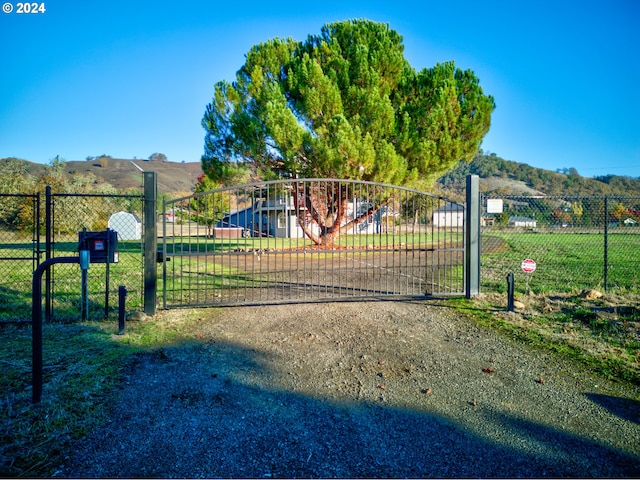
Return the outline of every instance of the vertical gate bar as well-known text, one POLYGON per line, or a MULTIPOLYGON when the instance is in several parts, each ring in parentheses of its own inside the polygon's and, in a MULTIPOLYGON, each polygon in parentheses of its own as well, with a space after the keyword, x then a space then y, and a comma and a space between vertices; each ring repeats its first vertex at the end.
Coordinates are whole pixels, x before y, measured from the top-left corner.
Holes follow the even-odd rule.
MULTIPOLYGON (((305 222, 307 222, 309 213, 306 209, 304 202, 305 195, 306 195, 309 188, 308 182, 304 181, 297 184, 298 196, 298 215, 301 215, 301 219, 305 222)), ((303 264, 302 268, 303 274, 303 283, 304 287, 302 292, 302 298, 306 300, 308 288, 306 287, 308 275, 307 274, 307 266, 309 262, 307 262, 307 250, 306 246, 303 250, 303 254, 302 258, 303 264)), ((310 227, 308 224, 307 226, 309 229, 310 227)))
MULTIPOLYGON (((167 240, 168 235, 167 228, 167 221, 168 203, 166 199, 167 198, 163 198, 163 251, 165 255, 168 255, 168 246, 169 244, 167 240)), ((167 262, 163 262, 163 295, 164 297, 163 306, 165 309, 168 307, 167 302, 168 304, 169 270, 167 266, 167 262)))
MULTIPOLYGON (((340 256, 337 252, 341 245, 337 243, 340 239, 340 227, 343 226, 339 223, 343 220, 340 219, 333 229, 338 228, 338 237, 334 237, 334 243, 330 250, 332 250, 331 257, 331 265, 328 283, 332 298, 336 296, 340 297, 339 282, 337 286, 335 276, 337 268, 336 263, 336 255, 339 262, 340 256)), ((333 191, 338 197, 338 209, 336 213, 336 220, 339 219, 342 208, 346 209, 347 205, 342 205, 342 191, 345 185, 342 181, 335 181, 333 185, 333 191)), ((347 204, 349 201, 347 198, 347 204)))
MULTIPOLYGON (((371 240, 369 230, 369 217, 364 219, 365 225, 364 224, 365 238, 364 246, 365 250, 365 262, 361 267, 364 271, 365 284, 364 285, 364 295, 369 296, 371 290, 375 289, 375 286, 371 284, 374 279, 372 274, 375 267, 375 259, 371 250, 369 247, 371 244, 371 240)), ((366 208, 368 209, 372 196, 371 186, 367 183, 365 187, 367 202, 366 208)))
POLYGON ((194 227, 192 217, 193 219, 193 214, 191 210, 191 203, 189 200, 188 203, 185 207, 187 212, 187 218, 188 242, 190 254, 190 258, 194 259, 191 263, 193 264, 195 259, 195 275, 191 276, 190 288, 188 297, 190 302, 198 302, 200 294, 199 283, 198 279, 200 271, 199 242, 198 227, 197 222, 194 227), (195 257, 193 255, 195 249, 195 257), (194 228, 196 233, 193 232, 194 228))
MULTIPOLYGON (((407 224, 406 228, 411 233, 411 247, 410 256, 407 257, 407 274, 410 275, 410 293, 412 295, 421 290, 420 279, 416 274, 418 272, 421 261, 420 254, 421 235, 418 222, 414 221, 417 207, 415 195, 412 195, 412 203, 411 218, 407 217, 405 221, 407 224)), ((405 192, 405 197, 408 197, 408 192, 405 192)))
MULTIPOLYGON (((229 271, 233 264, 238 271, 242 266, 243 275, 241 281, 239 281, 236 295, 242 294, 244 298, 247 298, 249 288, 254 287, 254 266, 248 254, 249 246, 253 244, 256 233, 255 214, 256 200, 255 196, 256 192, 248 187, 244 187, 239 193, 245 200, 242 205, 242 209, 238 211, 238 223, 243 223, 249 227, 249 233, 243 240, 235 256, 230 252, 226 252, 229 257, 229 271), (240 221, 241 216, 244 216, 244 222, 240 221)), ((223 280, 227 265, 225 261, 220 270, 220 283, 219 287, 223 299, 227 297, 227 290, 224 285, 223 280)), ((225 247, 221 241, 220 246, 222 255, 225 247)), ((229 291, 229 301, 231 301, 231 291, 229 291)), ((237 205, 235 209, 239 209, 241 205, 237 205)))
MULTIPOLYGON (((297 251, 296 258, 296 276, 297 298, 299 299, 304 297, 305 288, 300 289, 300 285, 304 285, 304 271, 301 276, 300 267, 300 261, 301 255, 303 260, 302 267, 304 270, 304 252, 306 249, 306 235, 303 230, 302 233, 297 234, 301 235, 302 243, 302 249, 297 251)), ((296 217, 296 228, 299 226, 302 231, 302 223, 304 220, 302 216, 304 211, 301 209, 299 190, 300 192, 300 185, 296 179, 294 194, 297 197, 294 202, 295 213, 296 217)))
MULTIPOLYGON (((452 245, 452 239, 454 230, 453 223, 453 213, 451 210, 444 214, 449 218, 445 223, 444 230, 444 237, 443 241, 444 247, 441 256, 442 272, 443 272, 441 288, 441 293, 447 293, 450 281, 449 260, 448 256, 452 245)), ((448 205, 445 199, 444 208, 452 208, 451 204, 448 205)))
POLYGON ((197 196, 198 204, 192 201, 188 202, 192 205, 193 211, 193 216, 196 220, 195 225, 199 246, 198 247, 198 257, 202 264, 202 272, 198 270, 199 279, 197 283, 198 293, 198 303, 205 302, 208 298, 208 257, 207 253, 208 233, 209 229, 208 225, 209 221, 208 219, 210 210, 209 200, 213 194, 206 194, 202 193, 197 196))
POLYGON ((604 272, 604 291, 607 292, 608 286, 608 230, 609 219, 608 196, 605 196, 604 199, 604 254, 603 264, 604 272))
MULTIPOLYGON (((322 259, 321 250, 322 249, 318 248, 316 254, 317 259, 318 263, 318 277, 320 277, 322 270, 322 259)), ((327 180, 323 181, 318 181, 319 188, 319 192, 322 192, 324 188, 326 191, 327 185, 327 180)), ((317 297, 321 297, 323 288, 322 287, 322 282, 318 282, 318 288, 316 293, 317 297)))
MULTIPOLYGON (((360 235, 356 234, 358 230, 354 228, 347 238, 347 255, 345 258, 345 295, 350 297, 357 296, 357 282, 358 276, 357 272, 358 266, 362 260, 362 244, 360 235)), ((366 200, 365 195, 362 191, 362 185, 354 185, 350 197, 353 197, 353 215, 354 219, 357 217, 361 208, 360 203, 366 200)))
MULTIPOLYGON (((275 191, 272 191, 269 187, 268 192, 270 199, 269 205, 271 209, 268 214, 269 222, 269 233, 266 239, 266 245, 265 252, 271 250, 271 246, 275 243, 276 231, 275 217, 277 210, 278 199, 274 195, 275 191)), ((273 285, 267 292, 270 299, 277 299, 277 283, 272 260, 272 255, 266 253, 262 258, 266 260, 267 276, 268 285, 273 285)))
MULTIPOLYGON (((270 298, 271 287, 270 268, 267 256, 263 255, 259 255, 261 259, 260 263, 262 271, 261 274, 261 284, 266 285, 267 289, 261 289, 261 293, 265 296, 261 296, 261 300, 270 298)), ((271 223, 271 217, 269 207, 272 203, 270 188, 267 187, 265 205, 267 210, 266 223, 266 230, 265 234, 261 239, 261 243, 259 252, 266 250, 265 244, 269 244, 272 226, 271 223)))
POLYGON ((281 242, 279 217, 281 214, 281 207, 286 208, 281 195, 282 189, 282 184, 276 184, 274 187, 274 201, 277 205, 274 211, 274 223, 273 230, 274 228, 273 249, 270 244, 269 250, 273 252, 270 256, 272 265, 275 297, 281 301, 285 299, 284 290, 284 283, 282 280, 279 266, 278 252, 277 254, 279 243, 281 242), (278 190, 280 187, 280 193, 278 190))
POLYGON ((410 261, 413 266, 413 260, 412 256, 414 252, 414 245, 415 237, 413 233, 413 228, 408 225, 405 220, 404 228, 405 234, 405 244, 404 248, 400 247, 401 256, 400 259, 400 271, 404 276, 404 282, 403 289, 405 290, 399 293, 408 294, 413 293, 413 275, 412 266, 410 267, 410 261))
MULTIPOLYGON (((382 233, 381 223, 382 215, 382 206, 377 211, 370 215, 372 221, 369 225, 369 216, 367 219, 367 233, 372 228, 371 235, 372 241, 367 243, 373 245, 372 255, 374 259, 370 268, 373 284, 371 290, 371 295, 380 294, 387 294, 389 291, 389 276, 393 283, 395 276, 394 268, 389 269, 389 257, 388 248, 389 238, 382 233)), ((368 186, 368 190, 372 192, 367 203, 367 207, 376 206, 380 206, 386 197, 393 195, 393 189, 389 187, 368 186)), ((395 259, 395 253, 393 253, 391 259, 395 259)))
MULTIPOLYGON (((359 292, 360 295, 369 296, 369 292, 375 287, 371 285, 371 273, 374 267, 371 258, 371 251, 369 247, 371 243, 368 225, 368 217, 363 220, 364 242, 361 242, 361 247, 365 253, 364 262, 358 263, 364 279, 363 289, 359 292)), ((376 197, 372 198, 371 186, 368 183, 363 186, 364 190, 363 196, 365 199, 365 213, 373 199, 374 202, 376 197)))
MULTIPOLYGON (((262 260, 262 257, 259 252, 263 250, 265 235, 268 235, 269 225, 268 213, 265 219, 265 213, 261 214, 264 223, 262 227, 262 233, 259 238, 258 255, 259 262, 258 260, 260 274, 259 275, 260 285, 264 287, 264 264, 262 260)), ((269 203, 269 193, 267 189, 266 196, 263 192, 264 199, 263 200, 263 209, 267 207, 269 203)), ((264 288, 260 288, 259 292, 260 294, 259 298, 262 302, 264 288)))
MULTIPOLYGON (((340 234, 337 239, 338 242, 335 249, 339 252, 333 255, 332 281, 331 279, 333 290, 333 295, 339 298, 343 296, 342 281, 340 277, 341 269, 341 258, 342 256, 340 251, 342 246, 343 235, 340 234), (337 261, 337 268, 336 265, 336 259, 337 261)), ((343 190, 348 194, 344 197, 350 197, 348 185, 339 183, 338 188, 338 197, 342 202, 343 194, 343 190)), ((345 224, 349 222, 348 213, 348 209, 344 220, 345 224)), ((347 198, 347 206, 350 200, 350 198, 347 198)), ((345 236, 349 234, 345 232, 345 236)), ((340 228, 341 224, 337 226, 340 228)))
POLYGON ((225 228, 224 221, 226 215, 230 215, 232 211, 232 191, 228 190, 221 193, 214 193, 210 194, 211 210, 212 214, 211 225, 208 231, 207 260, 210 264, 208 270, 210 277, 209 286, 210 303, 223 302, 221 291, 220 293, 217 282, 218 262, 224 263, 219 243, 220 237, 217 232, 218 227, 225 228), (226 197, 228 201, 226 206, 224 201, 226 197))
POLYGON ((415 274, 419 285, 416 291, 419 294, 424 294, 426 290, 426 276, 422 273, 427 271, 426 261, 427 255, 426 251, 428 242, 426 227, 423 222, 423 218, 425 217, 425 211, 429 206, 423 206, 424 201, 428 202, 429 198, 428 197, 423 200, 421 199, 420 204, 416 207, 418 208, 416 226, 418 228, 419 238, 419 244, 418 248, 419 262, 415 274))
POLYGON ((447 247, 447 214, 445 210, 446 202, 441 197, 438 202, 439 208, 443 208, 443 224, 438 224, 438 238, 437 261, 437 277, 436 281, 437 293, 441 294, 443 289, 442 287, 445 281, 445 266, 443 263, 443 252, 445 252, 447 247))
MULTIPOLYGON (((311 261, 307 262, 307 253, 305 253, 305 268, 306 273, 305 278, 309 284, 309 288, 305 292, 305 298, 313 298, 314 284, 313 280, 314 276, 313 272, 315 252, 314 247, 313 241, 308 252, 308 256, 311 261), (306 268, 307 264, 309 267, 309 269, 306 268)), ((313 197, 316 186, 313 181, 305 182, 305 187, 309 190, 304 193, 309 198, 313 197)), ((308 227, 311 228, 311 223, 308 227)))
MULTIPOLYGON (((330 259, 327 254, 322 255, 324 268, 324 297, 328 296, 328 264, 330 259)), ((328 192, 334 193, 335 181, 329 180, 324 182, 325 198, 330 193, 328 192)), ((331 215, 335 215, 334 204, 334 198, 332 198, 332 210, 330 213, 331 215)), ((332 245, 332 249, 334 248, 332 245)))
MULTIPOLYGON (((369 255, 369 242, 367 224, 368 219, 363 219, 364 225, 364 243, 362 240, 362 235, 357 235, 360 250, 364 252, 364 261, 358 262, 357 264, 360 271, 359 277, 363 279, 363 285, 358 293, 361 295, 366 295, 369 290, 369 272, 370 268, 369 255)), ((366 203, 371 199, 371 193, 369 189, 369 185, 364 185, 364 192, 361 195, 366 203)), ((366 209, 369 205, 363 205, 366 209)))
POLYGON ((199 300, 200 295, 199 280, 201 259, 199 255, 200 241, 198 233, 198 224, 193 222, 193 214, 190 200, 185 207, 187 212, 187 220, 188 242, 190 255, 195 261, 195 275, 190 276, 191 280, 188 299, 191 303, 195 297, 196 304, 199 300))
POLYGON ((162 216, 162 236, 163 234, 162 243, 163 260, 162 267, 162 295, 163 309, 167 309, 167 263, 168 259, 167 242, 167 232, 166 225, 167 209, 167 205, 166 198, 163 197, 162 216))
MULTIPOLYGON (((389 286, 390 275, 393 283, 395 277, 402 274, 403 264, 401 250, 398 258, 399 262, 396 270, 395 263, 396 255, 395 248, 391 255, 391 259, 392 263, 390 268, 389 261, 389 235, 383 230, 383 209, 386 208, 381 206, 375 214, 373 218, 375 227, 380 245, 380 250, 377 254, 379 258, 377 262, 378 266, 380 281, 378 291, 387 294, 392 291, 389 286), (384 278, 384 283, 381 282, 384 278)), ((379 197, 375 200, 379 206, 386 200, 388 206, 395 194, 395 189, 390 187, 383 187, 376 190, 379 197)), ((392 241, 396 236, 391 236, 392 241)))
MULTIPOLYGON (((179 264, 173 263, 173 275, 174 279, 173 294, 174 301, 180 305, 182 300, 182 286, 183 280, 182 275, 177 275, 176 272, 183 272, 183 260, 182 251, 179 251, 179 264)), ((179 245, 177 244, 180 232, 179 229, 180 224, 176 222, 176 203, 172 202, 173 215, 172 234, 173 252, 180 250, 179 245)))
MULTIPOLYGON (((434 222, 434 247, 432 259, 433 271, 432 282, 433 294, 439 294, 440 278, 440 256, 442 236, 441 233, 442 226, 439 219, 437 227, 434 222)), ((437 198, 435 206, 437 212, 441 207, 441 199, 437 198)), ((437 216, 440 216, 439 212, 437 216)))
MULTIPOLYGON (((202 292, 203 302, 207 301, 211 298, 210 294, 209 281, 210 277, 209 272, 209 232, 213 233, 213 214, 214 212, 213 205, 210 203, 214 194, 208 193, 203 195, 202 193, 200 202, 204 207, 204 221, 198 222, 198 235, 202 238, 203 246, 203 254, 204 270, 202 284, 202 292), (204 235, 201 234, 201 230, 204 225, 204 235), (211 211, 211 219, 209 219, 210 213, 211 211)), ((202 215, 201 212, 196 211, 196 215, 202 215)))
MULTIPOLYGON (((236 201, 240 198, 244 198, 243 209, 241 210, 244 220, 238 223, 245 225, 248 229, 248 233, 239 244, 240 244, 235 258, 229 251, 229 266, 231 267, 233 261, 235 261, 236 269, 239 271, 242 263, 243 275, 241 280, 239 280, 236 292, 236 297, 242 293, 243 297, 247 298, 249 289, 253 278, 253 271, 249 273, 249 257, 247 254, 250 242, 253 242, 255 225, 255 199, 250 191, 246 187, 241 190, 236 190, 236 201), (248 215, 251 211, 251 216, 248 215)), ((224 294, 224 287, 221 281, 220 288, 222 294, 224 294)), ((225 266, 221 266, 221 278, 223 275, 225 266)), ((240 209, 240 205, 236 203, 236 210, 240 209)), ((222 252, 224 249, 221 242, 220 247, 222 252)), ((240 213, 238 213, 238 219, 240 220, 240 213)))

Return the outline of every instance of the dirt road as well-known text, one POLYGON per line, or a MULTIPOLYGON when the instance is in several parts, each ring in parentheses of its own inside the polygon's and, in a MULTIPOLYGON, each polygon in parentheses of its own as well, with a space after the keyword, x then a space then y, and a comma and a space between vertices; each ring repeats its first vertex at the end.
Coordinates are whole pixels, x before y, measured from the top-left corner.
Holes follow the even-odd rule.
POLYGON ((196 318, 184 340, 133 358, 109 422, 67 449, 67 461, 57 470, 56 477, 250 477, 254 478, 297 477, 636 477, 640 475, 640 392, 615 386, 578 368, 484 330, 438 302, 394 302, 372 301, 160 312, 161 322, 196 318))

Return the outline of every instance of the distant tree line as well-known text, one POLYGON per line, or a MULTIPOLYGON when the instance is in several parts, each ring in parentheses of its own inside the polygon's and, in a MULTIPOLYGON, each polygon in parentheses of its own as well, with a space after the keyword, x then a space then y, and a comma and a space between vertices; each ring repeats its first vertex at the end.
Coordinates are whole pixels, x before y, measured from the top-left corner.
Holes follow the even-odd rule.
MULTIPOLYGON (((521 181, 529 187, 547 195, 578 196, 640 196, 640 178, 613 175, 599 176, 592 178, 581 176, 575 168, 564 168, 554 171, 537 168, 522 163, 506 160, 493 153, 486 153, 480 150, 470 163, 460 162, 457 167, 444 174, 439 180, 439 186, 446 191, 458 194, 464 190, 466 176, 470 174, 477 175, 481 178, 499 177, 516 181, 521 181)), ((507 186, 490 192, 501 195, 518 194, 507 186)))
MULTIPOLYGON (((95 198, 83 197, 71 202, 60 201, 56 205, 56 228, 58 233, 73 233, 85 228, 89 230, 101 230, 106 228, 109 214, 114 212, 114 202, 118 203, 116 209, 132 211, 141 209, 129 204, 127 199, 123 201, 115 196, 124 193, 140 193, 136 191, 120 192, 110 184, 98 180, 94 174, 79 174, 69 175, 65 173, 65 161, 57 156, 37 174, 32 174, 26 161, 15 158, 0 159, 0 194, 9 194, 0 198, 0 226, 14 230, 29 230, 33 228, 33 203, 30 199, 12 195, 19 194, 32 195, 38 193, 42 194, 49 185, 53 193, 88 194, 103 194, 114 195, 114 200, 95 201, 95 198)), ((44 209, 44 201, 41 201, 41 208, 44 209)))

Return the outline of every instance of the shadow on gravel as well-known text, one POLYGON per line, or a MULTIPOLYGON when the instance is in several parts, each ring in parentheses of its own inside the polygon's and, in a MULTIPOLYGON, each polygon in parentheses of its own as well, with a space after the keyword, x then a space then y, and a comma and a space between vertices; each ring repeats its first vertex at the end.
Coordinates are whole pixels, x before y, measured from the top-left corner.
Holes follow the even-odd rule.
POLYGON ((640 460, 614 451, 599 444, 500 413, 485 413, 486 420, 496 426, 494 440, 469 432, 449 419, 423 411, 393 409, 382 402, 364 402, 332 396, 329 388, 327 398, 317 398, 287 390, 287 378, 292 375, 287 365, 274 365, 268 354, 229 343, 213 342, 194 345, 163 348, 151 353, 136 355, 110 422, 74 445, 66 463, 55 477, 162 477, 309 478, 540 477, 631 477, 640 475, 640 460))
POLYGON ((640 424, 640 402, 636 400, 611 396, 607 395, 592 393, 590 393, 585 395, 592 401, 600 405, 619 417, 634 423, 640 424))

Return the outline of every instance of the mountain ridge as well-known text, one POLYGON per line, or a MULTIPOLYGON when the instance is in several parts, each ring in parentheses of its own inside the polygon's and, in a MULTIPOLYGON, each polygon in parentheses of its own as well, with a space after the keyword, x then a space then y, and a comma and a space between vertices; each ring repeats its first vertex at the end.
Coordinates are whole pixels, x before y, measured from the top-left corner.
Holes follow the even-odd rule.
MULTIPOLYGON (((519 195, 640 196, 640 178, 611 175, 600 176, 592 178, 580 176, 575 168, 555 172, 500 158, 496 155, 479 152, 471 162, 462 162, 456 167, 438 179, 434 187, 435 192, 456 199, 464 198, 465 182, 466 175, 473 174, 480 176, 480 188, 483 193, 498 195, 519 195)), ((106 182, 121 191, 143 187, 143 171, 155 171, 158 179, 158 192, 178 196, 186 196, 193 192, 199 177, 203 174, 201 162, 172 162, 160 157, 148 160, 138 159, 122 159, 104 156, 81 161, 65 161, 61 162, 64 173, 69 176, 76 175, 94 176, 96 183, 106 182)), ((45 173, 50 166, 21 159, 5 158, 0 161, 18 160, 25 163, 27 172, 37 177, 45 173)))

